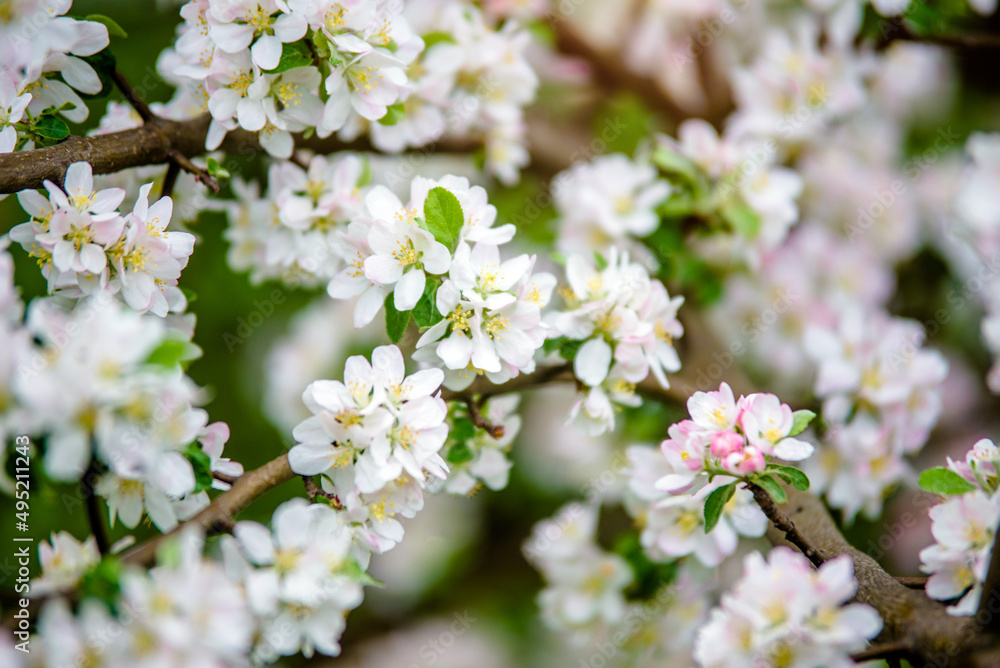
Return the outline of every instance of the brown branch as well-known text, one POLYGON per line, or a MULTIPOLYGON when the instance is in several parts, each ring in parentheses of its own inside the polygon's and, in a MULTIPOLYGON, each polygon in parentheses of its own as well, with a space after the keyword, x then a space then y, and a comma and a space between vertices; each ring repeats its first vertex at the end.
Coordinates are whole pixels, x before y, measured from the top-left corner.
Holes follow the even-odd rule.
POLYGON ((795 525, 778 507, 774 500, 768 492, 757 484, 747 481, 746 488, 751 491, 756 502, 775 528, 783 533, 786 540, 793 545, 812 562, 814 566, 818 567, 826 561, 827 557, 804 536, 795 525))
POLYGON ((235 483, 241 476, 234 476, 214 471, 212 471, 212 475, 214 479, 221 481, 231 485, 235 483))
MULTIPOLYGON (((1000 666, 1000 647, 990 636, 980 633, 974 618, 950 616, 942 603, 931 600, 921 591, 909 588, 898 582, 871 557, 850 545, 842 535, 820 499, 808 493, 787 489, 789 500, 779 507, 807 541, 829 559, 846 554, 852 559, 858 587, 854 600, 871 605, 883 619, 883 629, 877 639, 879 643, 902 642, 909 649, 907 658, 914 665, 950 666, 956 668, 986 668, 1000 666)), ((767 536, 774 545, 790 545, 783 532, 773 526, 768 528, 767 536)))
POLYGON ((913 589, 923 590, 925 588, 927 577, 918 577, 894 576, 895 580, 904 586, 913 589))
POLYGON ((133 88, 126 78, 115 66, 108 71, 108 75, 123 95, 128 103, 136 110, 144 124, 153 121, 156 117, 145 102, 133 88))
POLYGON ((100 470, 96 459, 92 459, 90 464, 83 478, 80 482, 81 492, 84 497, 86 510, 91 530, 95 538, 99 553, 103 556, 110 552, 110 543, 101 510, 96 489, 96 485, 100 474, 100 470))
POLYGON ((503 437, 505 429, 502 425, 495 425, 488 420, 482 413, 480 407, 480 402, 470 397, 466 399, 466 401, 470 417, 475 427, 483 429, 489 433, 492 438, 499 439, 503 437))
POLYGON ((180 167, 176 162, 171 161, 168 166, 167 170, 164 177, 163 185, 161 191, 161 197, 171 197, 180 171, 180 167))
POLYGON ((962 50, 985 49, 1000 49, 1000 35, 988 33, 974 33, 943 35, 931 35, 921 34, 907 21, 900 17, 887 20, 880 38, 874 47, 881 51, 894 42, 903 41, 921 43, 962 50))
POLYGON ((301 477, 303 481, 306 493, 309 499, 313 501, 321 497, 329 500, 335 508, 340 509, 345 508, 336 494, 323 490, 314 480, 313 476, 303 475, 301 477))
POLYGON ((193 175, 197 181, 205 185, 215 193, 218 194, 221 189, 219 183, 209 174, 207 170, 197 166, 187 157, 175 148, 172 148, 167 151, 172 165, 176 164, 193 175))
POLYGON ((124 554, 121 560, 130 564, 149 566, 154 563, 157 550, 163 542, 176 534, 182 529, 189 526, 197 526, 206 532, 211 534, 230 529, 235 516, 261 495, 295 477, 289 465, 287 455, 282 455, 257 469, 245 473, 236 480, 232 488, 219 496, 205 509, 170 533, 162 535, 135 547, 124 554))
POLYGON ((982 627, 983 631, 995 637, 1000 637, 1000 615, 996 614, 1000 611, 1000 565, 1000 532, 997 532, 991 551, 990 563, 984 584, 976 616, 982 627))
MULTIPOLYGON (((171 150, 187 158, 206 154, 205 142, 211 118, 208 113, 196 118, 183 121, 173 121, 154 116, 149 122, 138 128, 89 137, 74 136, 55 146, 0 155, 0 194, 15 193, 22 190, 42 188, 45 179, 62 186, 66 170, 73 162, 84 161, 91 163, 95 174, 108 174, 130 168, 171 162, 171 150)), ((295 145, 323 154, 339 151, 374 151, 368 140, 343 142, 332 136, 326 139, 311 138, 307 140, 298 135, 295 145)), ((224 152, 245 156, 263 153, 255 134, 241 129, 228 133, 220 148, 224 152)), ((422 154, 436 151, 464 153, 469 152, 474 148, 472 143, 447 141, 432 144, 413 151, 422 154)))
POLYGON ((851 659, 858 663, 882 659, 884 660, 900 658, 904 657, 909 654, 910 648, 906 642, 900 641, 895 641, 874 645, 864 650, 851 655, 851 659))

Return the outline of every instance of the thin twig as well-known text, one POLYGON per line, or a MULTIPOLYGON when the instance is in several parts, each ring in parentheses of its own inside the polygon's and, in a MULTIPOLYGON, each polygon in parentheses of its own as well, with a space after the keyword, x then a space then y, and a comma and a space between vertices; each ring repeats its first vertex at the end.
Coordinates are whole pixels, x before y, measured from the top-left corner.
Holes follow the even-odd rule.
POLYGON ((144 123, 152 122, 156 117, 145 102, 134 89, 123 74, 116 68, 112 67, 108 73, 111 79, 122 93, 126 100, 137 112, 144 123))
POLYGON ((475 427, 483 429, 489 433, 491 437, 498 440, 503 437, 505 430, 504 425, 494 425, 481 413, 480 402, 470 397, 466 401, 470 417, 475 427))
POLYGON ((988 569, 981 596, 976 617, 977 622, 981 625, 983 631, 994 636, 1000 636, 1000 617, 995 610, 994 601, 1000 601, 1000 532, 997 532, 991 552, 990 564, 988 569))
POLYGON ((171 197, 180 171, 180 166, 177 162, 172 160, 169 163, 164 179, 163 186, 161 192, 161 197, 171 197))
POLYGON ((102 556, 110 553, 110 543, 95 489, 100 473, 96 458, 92 460, 83 478, 80 483, 90 526, 96 541, 99 552, 102 556))
POLYGON ((901 584, 909 588, 921 590, 924 589, 927 581, 927 577, 894 576, 894 579, 901 584))
POLYGON ((341 509, 344 507, 336 494, 323 490, 320 486, 316 484, 312 476, 301 475, 308 498, 313 501, 320 497, 328 499, 335 508, 341 509))
POLYGON ((813 546, 799 531, 794 524, 777 506, 770 494, 757 484, 747 481, 746 486, 753 494, 755 500, 765 514, 775 527, 784 533, 787 540, 794 545, 817 567, 823 564, 826 559, 822 552, 813 546))
POLYGON ((234 476, 214 471, 212 473, 213 478, 220 481, 231 485, 235 483, 241 476, 234 476))
POLYGON ((204 169, 197 166, 186 156, 181 152, 175 148, 169 148, 168 155, 172 161, 178 164, 181 168, 195 176, 196 180, 202 183, 208 187, 215 193, 219 193, 221 189, 219 183, 204 169))
POLYGON ((902 18, 895 18, 888 21, 888 28, 882 32, 882 36, 876 45, 876 49, 881 50, 889 46, 892 42, 903 41, 922 43, 944 47, 964 50, 981 49, 1000 49, 1000 35, 985 33, 974 33, 943 35, 930 35, 920 34, 909 22, 902 18))
POLYGON ((874 645, 864 650, 851 655, 851 659, 858 663, 882 659, 896 659, 904 657, 910 653, 911 649, 908 642, 904 640, 898 640, 874 645))

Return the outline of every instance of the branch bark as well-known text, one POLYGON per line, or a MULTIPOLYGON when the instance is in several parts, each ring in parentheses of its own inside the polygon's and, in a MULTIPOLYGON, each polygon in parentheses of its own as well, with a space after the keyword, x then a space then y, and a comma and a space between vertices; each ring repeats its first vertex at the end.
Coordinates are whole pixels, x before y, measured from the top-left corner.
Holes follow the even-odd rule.
MULTIPOLYGON (((975 618, 950 616, 942 604, 928 598, 923 591, 909 588, 898 582, 871 557, 850 545, 842 535, 820 499, 812 495, 786 487, 789 498, 788 502, 779 506, 807 540, 829 559, 846 554, 851 558, 858 584, 855 600, 871 605, 883 618, 884 628, 876 640, 878 644, 891 643, 905 648, 905 656, 913 665, 960 668, 983 668, 1000 666, 1000 645, 987 634, 983 634, 975 618)), ((766 535, 774 545, 792 545, 778 528, 770 526, 766 535)))

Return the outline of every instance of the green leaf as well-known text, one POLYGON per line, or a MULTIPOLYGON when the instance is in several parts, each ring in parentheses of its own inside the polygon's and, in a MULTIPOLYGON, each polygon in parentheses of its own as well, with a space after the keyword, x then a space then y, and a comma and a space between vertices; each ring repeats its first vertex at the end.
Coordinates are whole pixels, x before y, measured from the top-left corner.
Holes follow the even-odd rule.
POLYGON ((474 437, 476 432, 476 428, 473 422, 469 418, 463 417, 458 417, 454 419, 449 435, 456 443, 463 443, 474 437))
POLYGON ((799 469, 790 466, 772 465, 768 469, 780 478, 800 491, 807 491, 810 486, 810 482, 806 474, 799 469))
POLYGON ((362 170, 357 182, 357 187, 362 188, 370 184, 372 180, 372 172, 369 159, 365 156, 360 156, 362 161, 362 170))
POLYGON ((716 489, 706 498, 704 507, 705 525, 704 527, 705 533, 711 532, 717 524, 720 518, 726 504, 733 496, 736 490, 736 482, 734 482, 716 489))
POLYGON ((608 263, 602 254, 597 251, 594 251, 594 256, 597 269, 602 272, 608 267, 608 263))
POLYGON ((578 351, 585 341, 581 340, 576 340, 566 339, 559 344, 558 349, 561 356, 568 361, 573 361, 575 358, 578 351))
POLYGON ((114 556, 105 556, 102 560, 82 575, 77 590, 80 599, 93 598, 100 600, 106 604, 111 612, 115 611, 117 602, 120 595, 120 587, 119 583, 122 566, 118 558, 114 556))
POLYGON ((384 587, 384 583, 374 578, 364 570, 356 560, 349 559, 341 565, 340 571, 342 574, 366 586, 384 587))
POLYGON ((99 23, 106 26, 109 34, 109 36, 124 38, 128 37, 127 33, 123 30, 119 24, 109 17, 101 14, 92 14, 85 17, 85 20, 99 23))
POLYGON ((196 483, 196 487, 195 491, 203 491, 212 488, 213 476, 211 470, 211 461, 209 455, 203 451, 201 447, 195 443, 191 443, 181 452, 190 462, 194 471, 196 483))
POLYGON ((398 312, 394 304, 394 293, 389 293, 386 297, 384 304, 386 315, 386 328, 390 341, 395 344, 399 342, 405 332, 410 320, 411 311, 398 312))
POLYGON ((178 365, 184 358, 187 352, 187 347, 185 342, 175 339, 166 339, 157 348, 152 351, 146 360, 146 364, 171 368, 178 365))
POLYGON ((473 453, 467 444, 463 442, 456 444, 450 448, 445 459, 452 464, 460 464, 472 460, 474 457, 473 453))
POLYGON ((815 412, 805 409, 794 411, 793 416, 793 425, 788 435, 790 437, 796 436, 804 431, 816 416, 815 412))
POLYGON ((33 124, 31 130, 35 136, 47 141, 57 142, 67 138, 71 132, 68 125, 62 118, 52 115, 44 115, 33 124))
POLYGON ((724 221, 736 232, 748 239, 755 239, 761 227, 761 220, 759 215, 748 204, 735 202, 724 206, 720 213, 724 221))
POLYGON ((282 53, 277 66, 272 70, 262 70, 269 74, 276 74, 285 72, 296 68, 308 66, 313 64, 313 60, 312 55, 307 45, 302 41, 282 43, 282 53))
POLYGON ((787 494, 778 481, 771 475, 765 474, 757 477, 756 482, 769 493, 776 503, 780 504, 787 501, 787 494))
POLYGON ((385 126, 392 126, 398 123, 405 115, 405 106, 402 101, 386 107, 386 114, 377 120, 378 123, 385 126))
POLYGON ((697 188, 701 186, 702 178, 701 171, 693 161, 667 147, 659 147, 652 153, 652 162, 664 172, 671 175, 679 176, 697 188))
POLYGON ((974 490, 976 487, 950 468, 938 467, 924 471, 919 478, 919 486, 924 490, 931 493, 942 495, 960 495, 974 490))
POLYGON ((226 179, 230 178, 230 172, 221 166, 219 161, 212 157, 207 158, 207 166, 206 168, 208 172, 212 177, 226 179))
POLYGON ((543 350, 546 355, 550 354, 558 349, 562 344, 568 340, 565 336, 561 336, 559 337, 550 338, 544 340, 542 346, 543 350))
POLYGON ((444 318, 438 311, 436 305, 436 295, 440 282, 436 279, 429 279, 426 283, 424 292, 420 299, 413 310, 413 318, 419 328, 430 327, 444 318))
POLYGON ((425 51, 428 50, 435 45, 441 43, 454 43, 454 38, 449 33, 443 32, 432 32, 422 36, 425 51))
POLYGON ((442 187, 434 187, 428 194, 424 203, 424 217, 427 229, 437 241, 453 252, 457 245, 460 233, 465 221, 464 213, 458 200, 454 194, 442 187))

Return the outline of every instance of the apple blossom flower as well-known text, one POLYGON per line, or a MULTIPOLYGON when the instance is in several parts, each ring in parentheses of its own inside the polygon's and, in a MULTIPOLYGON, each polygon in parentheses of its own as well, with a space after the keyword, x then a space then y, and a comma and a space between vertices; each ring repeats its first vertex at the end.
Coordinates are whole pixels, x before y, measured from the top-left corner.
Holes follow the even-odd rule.
POLYGON ((779 656, 784 665, 802 667, 818 665, 847 667, 853 663, 850 654, 860 649, 882 629, 882 621, 871 605, 849 602, 857 588, 850 559, 845 555, 826 562, 815 572, 804 556, 786 547, 776 547, 770 553, 766 562, 759 552, 753 552, 744 559, 743 577, 712 612, 707 624, 698 631, 695 641, 694 658, 702 666, 720 668, 750 665, 763 661, 772 662, 779 656))
POLYGON ((96 538, 92 535, 84 541, 80 541, 67 531, 53 532, 48 542, 44 541, 39 544, 39 560, 42 567, 42 574, 31 581, 31 592, 36 595, 65 592, 76 586, 82 576, 100 561, 101 557, 97 547, 96 538))

